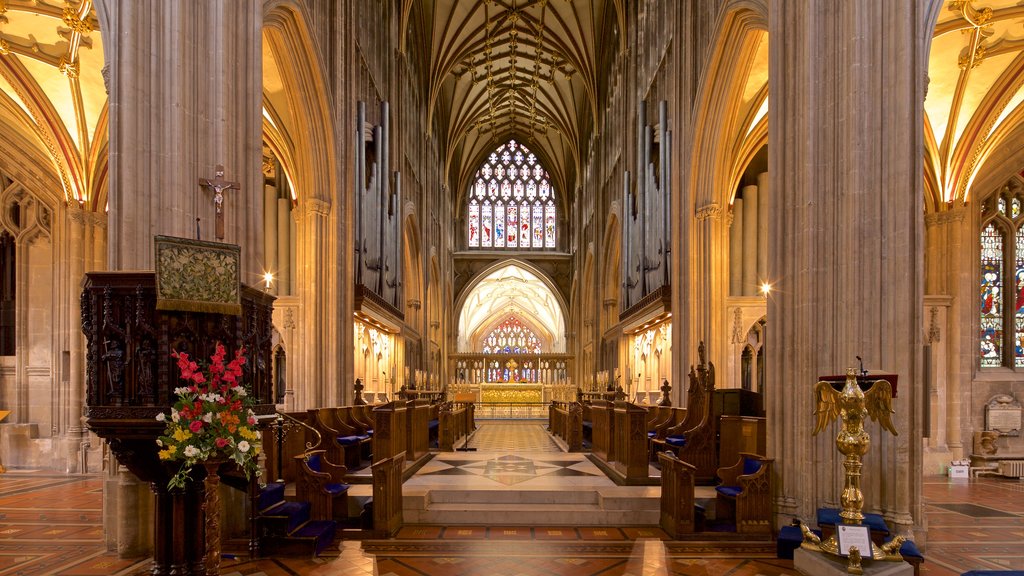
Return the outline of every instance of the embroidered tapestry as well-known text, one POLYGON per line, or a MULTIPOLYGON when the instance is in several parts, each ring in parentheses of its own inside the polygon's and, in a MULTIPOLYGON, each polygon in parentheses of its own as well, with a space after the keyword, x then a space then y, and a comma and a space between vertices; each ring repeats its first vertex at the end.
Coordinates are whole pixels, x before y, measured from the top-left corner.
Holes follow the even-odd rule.
POLYGON ((175 237, 155 236, 156 264, 156 309, 241 315, 240 282, 240 249, 238 245, 201 241, 175 237))

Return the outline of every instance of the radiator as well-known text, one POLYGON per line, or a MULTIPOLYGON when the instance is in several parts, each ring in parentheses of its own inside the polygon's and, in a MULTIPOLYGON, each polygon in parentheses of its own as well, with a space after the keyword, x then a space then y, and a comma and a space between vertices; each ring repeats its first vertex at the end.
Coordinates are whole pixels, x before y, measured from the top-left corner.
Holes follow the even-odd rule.
POLYGON ((1024 477, 1024 460, 1001 460, 998 462, 999 468, 999 472, 1002 476, 1019 478, 1024 477))

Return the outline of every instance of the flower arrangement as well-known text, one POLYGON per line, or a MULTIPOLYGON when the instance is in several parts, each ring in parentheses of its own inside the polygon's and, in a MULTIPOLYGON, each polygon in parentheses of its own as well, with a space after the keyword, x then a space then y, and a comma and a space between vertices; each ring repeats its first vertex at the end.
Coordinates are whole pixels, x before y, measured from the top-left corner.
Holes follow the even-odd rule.
POLYGON ((176 388, 177 401, 173 405, 170 415, 161 412, 155 419, 166 424, 166 429, 156 442, 161 449, 158 454, 162 461, 183 460, 182 465, 168 483, 169 488, 184 488, 194 465, 219 455, 237 463, 248 477, 258 472, 258 459, 261 435, 256 426, 256 419, 251 407, 253 402, 240 382, 242 367, 245 363, 244 349, 239 349, 232 360, 225 366, 224 362, 226 353, 224 346, 218 342, 209 367, 209 376, 184 352, 173 352, 171 357, 176 358, 181 377, 188 385, 176 388))

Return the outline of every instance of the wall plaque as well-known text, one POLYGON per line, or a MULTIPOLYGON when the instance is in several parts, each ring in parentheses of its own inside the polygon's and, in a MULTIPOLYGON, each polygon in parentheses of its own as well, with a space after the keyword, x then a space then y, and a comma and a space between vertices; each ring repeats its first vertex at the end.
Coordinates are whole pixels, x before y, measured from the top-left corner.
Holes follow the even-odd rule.
POLYGON ((986 430, 996 431, 1005 436, 1019 436, 1022 422, 1022 404, 1009 394, 999 394, 990 399, 985 408, 986 416, 986 430))

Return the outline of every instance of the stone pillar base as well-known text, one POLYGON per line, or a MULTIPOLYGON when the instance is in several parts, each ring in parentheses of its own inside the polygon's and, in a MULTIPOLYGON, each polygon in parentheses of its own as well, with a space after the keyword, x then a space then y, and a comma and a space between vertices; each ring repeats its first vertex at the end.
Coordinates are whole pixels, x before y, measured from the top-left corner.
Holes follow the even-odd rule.
MULTIPOLYGON (((847 571, 846 559, 822 553, 810 551, 800 548, 794 552, 794 566, 797 571, 806 576, 847 576, 847 571)), ((862 564, 864 576, 913 576, 914 572, 913 566, 906 562, 896 562, 869 560, 864 560, 862 564)))

